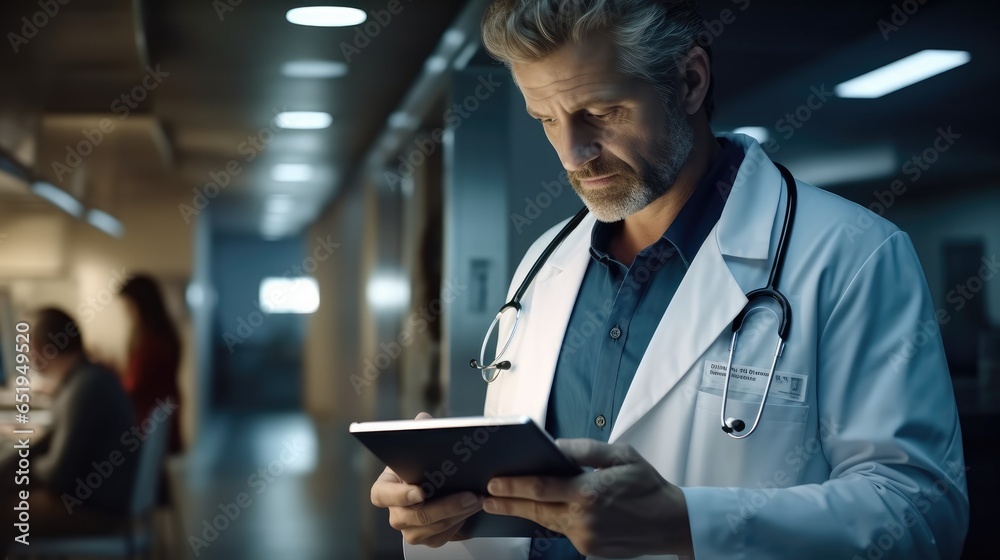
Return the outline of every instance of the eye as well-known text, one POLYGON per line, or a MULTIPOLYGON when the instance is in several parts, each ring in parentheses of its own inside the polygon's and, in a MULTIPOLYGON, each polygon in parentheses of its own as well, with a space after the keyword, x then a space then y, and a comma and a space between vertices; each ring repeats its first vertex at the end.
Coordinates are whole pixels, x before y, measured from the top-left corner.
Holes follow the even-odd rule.
POLYGON ((589 112, 584 114, 589 118, 604 119, 613 116, 617 112, 617 108, 610 108, 610 109, 599 111, 589 112))

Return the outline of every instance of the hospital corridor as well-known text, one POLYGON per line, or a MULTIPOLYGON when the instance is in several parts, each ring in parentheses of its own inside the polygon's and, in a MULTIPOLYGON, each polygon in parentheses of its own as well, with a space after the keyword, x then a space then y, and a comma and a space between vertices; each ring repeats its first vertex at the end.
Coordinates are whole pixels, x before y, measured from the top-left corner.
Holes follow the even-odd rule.
POLYGON ((298 560, 866 559, 994 559, 993 513, 1000 498, 1000 458, 993 429, 1000 420, 1000 54, 1000 6, 971 0, 853 0, 813 3, 758 0, 218 0, 4 0, 0 6, 0 557, 13 559, 298 560))

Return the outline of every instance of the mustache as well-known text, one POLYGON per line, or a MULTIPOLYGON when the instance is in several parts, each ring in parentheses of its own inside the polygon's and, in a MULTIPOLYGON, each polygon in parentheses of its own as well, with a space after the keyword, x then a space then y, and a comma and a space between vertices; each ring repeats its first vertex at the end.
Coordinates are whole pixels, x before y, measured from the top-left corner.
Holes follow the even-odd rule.
POLYGON ((568 172, 568 176, 572 179, 579 180, 583 180, 615 174, 628 175, 634 175, 635 173, 629 166, 620 160, 610 161, 595 160, 589 163, 584 167, 576 171, 568 172))

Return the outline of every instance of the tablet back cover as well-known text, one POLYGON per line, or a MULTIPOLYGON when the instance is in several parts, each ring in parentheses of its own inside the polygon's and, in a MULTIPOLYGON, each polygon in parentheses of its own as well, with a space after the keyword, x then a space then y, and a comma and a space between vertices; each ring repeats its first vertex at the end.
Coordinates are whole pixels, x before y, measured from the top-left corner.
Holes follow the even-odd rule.
MULTIPOLYGON (((427 499, 465 491, 487 496, 486 485, 494 476, 538 475, 547 476, 572 476, 582 473, 581 469, 570 461, 555 445, 553 441, 529 418, 523 417, 516 422, 490 426, 468 426, 440 428, 368 431, 351 431, 357 438, 406 482, 421 486, 427 499)), ((534 522, 518 517, 492 515, 481 511, 467 520, 461 532, 468 537, 531 537, 550 538, 558 535, 534 522)))

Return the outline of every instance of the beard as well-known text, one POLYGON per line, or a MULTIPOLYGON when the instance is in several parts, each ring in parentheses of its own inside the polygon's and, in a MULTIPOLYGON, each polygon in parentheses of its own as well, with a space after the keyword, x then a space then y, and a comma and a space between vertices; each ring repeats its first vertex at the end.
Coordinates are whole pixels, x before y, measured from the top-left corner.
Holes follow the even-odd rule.
POLYGON ((668 108, 668 124, 666 134, 657 138, 650 159, 640 158, 638 169, 634 169, 619 158, 609 159, 599 158, 590 162, 583 168, 567 174, 574 189, 597 220, 608 223, 622 220, 626 217, 641 210, 667 192, 675 182, 681 168, 687 161, 693 148, 694 140, 693 130, 687 121, 686 116, 677 104, 669 103, 668 108), (610 184, 597 188, 588 189, 582 185, 581 179, 615 175, 610 184))

